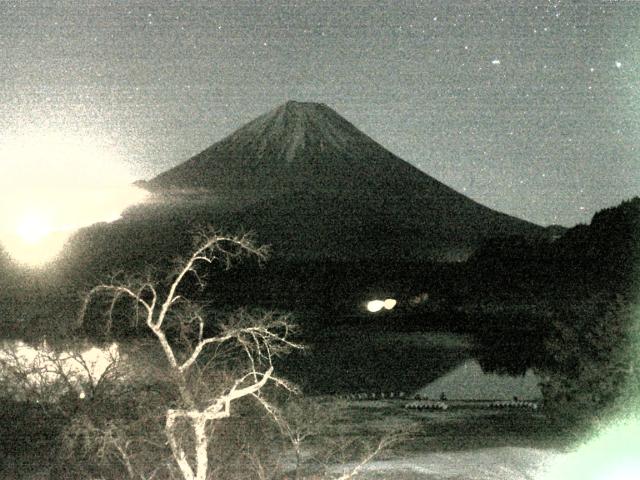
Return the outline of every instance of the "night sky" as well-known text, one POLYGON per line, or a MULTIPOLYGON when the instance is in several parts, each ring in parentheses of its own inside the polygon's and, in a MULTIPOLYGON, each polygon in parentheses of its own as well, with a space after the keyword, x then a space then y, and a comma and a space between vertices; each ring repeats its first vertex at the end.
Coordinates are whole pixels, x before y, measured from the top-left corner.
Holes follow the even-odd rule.
POLYGON ((69 130, 114 144, 136 177, 148 178, 187 159, 256 116, 289 100, 324 102, 391 151, 459 191, 488 206, 540 224, 588 222, 595 211, 640 194, 640 2, 628 1, 517 2, 439 0, 427 2, 259 1, 70 1, 0 1, 0 136, 33 127, 69 130))

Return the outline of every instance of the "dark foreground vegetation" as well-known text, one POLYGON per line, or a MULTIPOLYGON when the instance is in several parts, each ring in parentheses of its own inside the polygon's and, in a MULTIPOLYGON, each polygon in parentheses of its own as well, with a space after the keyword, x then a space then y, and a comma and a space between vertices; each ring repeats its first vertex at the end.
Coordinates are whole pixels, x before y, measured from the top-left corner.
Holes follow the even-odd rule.
MULTIPOLYGON (((206 349, 185 381, 169 369, 156 333, 144 323, 144 301, 149 306, 153 296, 146 280, 156 277, 158 297, 168 294, 172 277, 158 265, 155 272, 111 278, 118 285, 135 285, 134 296, 96 300, 82 328, 69 328, 84 299, 71 279, 41 279, 34 290, 25 287, 31 280, 7 270, 1 303, 4 338, 59 341, 61 349, 88 338, 103 345, 118 340, 129 361, 115 364, 104 378, 86 386, 83 398, 63 384, 58 393, 31 391, 19 398, 6 392, 0 409, 2 472, 5 478, 32 478, 35 473, 56 478, 187 478, 176 460, 176 449, 167 436, 167 410, 204 411, 211 402, 229 393, 238 378, 256 386, 272 366, 283 383, 271 382, 235 402, 231 417, 207 425, 207 459, 215 478, 281 478, 329 473, 326 466, 369 459, 388 438, 370 433, 336 434, 331 424, 348 407, 316 403, 295 393, 294 384, 308 394, 366 391, 411 391, 425 385, 464 358, 476 357, 486 370, 516 375, 532 368, 541 376, 545 408, 529 416, 478 416, 462 420, 484 435, 493 428, 494 438, 520 445, 552 444, 551 438, 571 439, 622 412, 637 408, 640 380, 637 298, 640 248, 640 198, 598 213, 589 226, 579 225, 554 239, 514 237, 490 240, 466 262, 451 264, 322 261, 294 263, 277 260, 267 264, 248 259, 228 270, 225 264, 207 267, 207 286, 203 288, 197 276, 187 276, 178 294, 191 300, 176 317, 167 317, 167 338, 185 362, 202 339, 223 335, 231 325, 246 329, 267 310, 300 328, 288 340, 306 347, 282 356, 265 356, 260 340, 256 351, 253 337, 235 336, 234 348, 206 349), (368 299, 389 297, 399 300, 395 310, 372 315, 363 308, 368 299), (470 341, 452 345, 430 345, 426 333, 455 332, 470 341), (197 400, 189 408, 183 389, 186 380, 197 400), (229 318, 240 319, 241 324, 228 324, 229 318), (199 334, 199 318, 207 319, 199 334)), ((413 439, 406 448, 474 448, 479 445, 456 434, 451 425, 426 436, 419 421, 410 428, 413 439)), ((186 420, 173 431, 183 447, 187 463, 195 466, 198 440, 186 420)), ((378 416, 406 418, 391 406, 376 410, 378 416)), ((19 373, 11 377, 4 368, 2 382, 20 383, 19 373)), ((349 410, 353 419, 363 411, 349 410)))

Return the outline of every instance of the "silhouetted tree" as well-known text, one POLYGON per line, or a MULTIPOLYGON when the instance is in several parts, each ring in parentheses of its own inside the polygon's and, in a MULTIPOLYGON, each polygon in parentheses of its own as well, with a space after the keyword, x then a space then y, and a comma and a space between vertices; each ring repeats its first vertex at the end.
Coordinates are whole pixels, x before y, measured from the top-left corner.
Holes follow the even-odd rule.
POLYGON ((637 343, 640 332, 638 313, 632 302, 619 295, 614 298, 603 297, 568 308, 555 321, 546 343, 548 358, 545 366, 540 369, 544 379, 542 387, 546 406, 551 414, 570 422, 597 423, 607 418, 616 408, 624 408, 624 399, 634 398, 629 392, 637 392, 640 380, 640 362, 637 343))
MULTIPOLYGON (((292 386, 274 374, 273 358, 301 346, 290 339, 292 328, 287 316, 268 313, 257 316, 242 309, 215 326, 215 334, 206 335, 211 329, 202 306, 194 303, 183 296, 184 285, 188 278, 193 279, 197 284, 204 285, 201 267, 217 260, 229 263, 235 257, 250 255, 265 258, 265 248, 256 247, 248 237, 222 236, 208 230, 200 235, 192 255, 180 263, 167 288, 163 289, 159 284, 148 279, 134 279, 121 283, 107 283, 96 286, 87 294, 79 318, 83 323, 89 307, 97 296, 106 296, 110 299, 106 319, 106 330, 112 329, 113 313, 120 299, 128 298, 135 306, 134 312, 152 334, 162 351, 167 381, 176 388, 176 395, 165 409, 163 432, 167 440, 173 460, 184 480, 206 480, 210 472, 210 444, 214 429, 213 424, 232 415, 232 406, 244 397, 254 398, 270 413, 275 415, 275 408, 261 393, 269 382, 293 391, 292 386)), ((117 433, 115 425, 110 425, 105 434, 96 436, 103 444, 116 448, 130 475, 134 470, 126 451, 127 441, 117 433)))

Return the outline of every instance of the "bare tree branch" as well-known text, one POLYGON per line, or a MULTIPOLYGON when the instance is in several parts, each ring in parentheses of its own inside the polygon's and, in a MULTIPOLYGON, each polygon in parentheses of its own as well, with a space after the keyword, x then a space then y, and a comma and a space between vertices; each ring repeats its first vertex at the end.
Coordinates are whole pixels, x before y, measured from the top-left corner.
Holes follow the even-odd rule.
POLYGON ((119 298, 126 296, 145 312, 145 323, 155 336, 165 356, 171 377, 176 381, 182 404, 179 408, 167 408, 164 429, 173 458, 185 480, 206 480, 209 471, 208 454, 209 437, 207 433, 210 422, 231 416, 231 403, 245 397, 255 398, 276 419, 276 409, 258 394, 268 382, 293 391, 293 386, 274 376, 273 358, 293 349, 298 349, 302 346, 290 339, 292 328, 288 317, 271 313, 255 316, 243 310, 238 311, 224 324, 219 325, 219 335, 205 338, 205 316, 203 310, 186 299, 180 291, 187 277, 191 278, 200 286, 204 286, 204 277, 197 267, 221 260, 229 267, 231 260, 248 254, 262 260, 266 257, 266 248, 254 246, 249 236, 224 236, 207 229, 200 232, 199 241, 192 254, 177 269, 161 299, 158 293, 164 291, 151 281, 105 284, 94 286, 85 297, 78 317, 80 326, 84 321, 93 298, 103 295, 110 297, 107 330, 111 330, 114 310, 119 298), (192 371, 208 346, 215 346, 216 353, 224 345, 234 345, 244 353, 249 367, 246 373, 237 377, 230 387, 212 398, 202 398, 190 383, 198 376, 192 371), (177 319, 178 341, 172 336, 168 336, 167 328, 172 328, 177 319), (191 438, 188 443, 183 440, 184 426, 188 426, 191 438))
POLYGON ((351 479, 359 473, 364 467, 367 464, 374 458, 380 454, 386 448, 397 441, 392 437, 383 437, 379 442, 375 449, 368 454, 359 462, 348 471, 335 479, 338 480, 347 480, 351 479))

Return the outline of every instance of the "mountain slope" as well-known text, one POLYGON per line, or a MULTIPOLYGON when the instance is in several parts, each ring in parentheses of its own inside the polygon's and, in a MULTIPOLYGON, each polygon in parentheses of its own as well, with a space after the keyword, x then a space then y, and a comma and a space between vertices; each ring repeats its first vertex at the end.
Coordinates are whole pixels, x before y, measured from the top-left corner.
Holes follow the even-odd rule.
POLYGON ((289 102, 261 116, 182 164, 160 175, 149 182, 150 188, 209 188, 217 191, 250 189, 255 193, 271 193, 285 189, 307 189, 339 190, 368 187, 404 188, 409 177, 436 182, 386 150, 328 107, 321 104, 289 102))
POLYGON ((255 230, 262 240, 273 245, 275 254, 291 257, 371 258, 376 256, 457 259, 464 257, 486 237, 517 234, 532 235, 543 234, 540 227, 482 206, 422 172, 385 149, 327 106, 313 103, 289 102, 256 119, 187 161, 145 183, 144 187, 156 192, 198 192, 196 196, 174 196, 186 202, 211 197, 211 201, 236 206, 226 210, 225 224, 234 228, 255 230))

